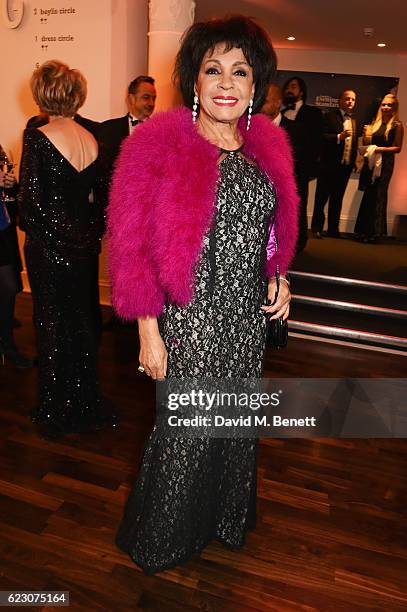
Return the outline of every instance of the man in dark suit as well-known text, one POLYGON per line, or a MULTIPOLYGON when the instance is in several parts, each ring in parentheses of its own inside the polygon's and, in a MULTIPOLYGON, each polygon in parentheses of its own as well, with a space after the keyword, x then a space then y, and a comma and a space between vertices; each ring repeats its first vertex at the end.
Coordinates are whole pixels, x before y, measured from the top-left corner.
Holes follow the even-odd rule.
POLYGON ((268 116, 277 127, 281 127, 286 131, 290 138, 293 149, 294 164, 296 174, 298 169, 299 171, 297 160, 297 152, 295 149, 295 141, 300 139, 296 139, 294 135, 297 130, 298 126, 296 122, 286 118, 281 111, 281 106, 283 102, 283 94, 280 87, 274 83, 271 83, 268 87, 266 96, 261 111, 263 114, 268 116))
POLYGON ((140 75, 129 84, 126 102, 127 102, 128 112, 125 116, 118 118, 108 120, 102 123, 100 127, 100 139, 102 164, 108 178, 106 189, 106 204, 107 202, 107 194, 114 163, 119 153, 121 145, 124 139, 131 134, 138 124, 148 119, 154 111, 156 96, 155 82, 152 77, 140 75))
MULTIPOLYGON (((101 169, 102 167, 103 183, 100 187, 100 198, 104 207, 108 205, 108 197, 111 178, 115 161, 120 151, 121 146, 123 142, 133 131, 142 122, 149 119, 154 110, 156 98, 155 80, 151 77, 141 75, 136 78, 129 84, 126 101, 128 109, 128 113, 123 117, 107 120, 101 124, 99 134, 101 169)), ((114 313, 104 327, 106 329, 121 325, 121 322, 114 313)))
POLYGON ((322 114, 319 108, 306 104, 307 94, 307 88, 304 80, 297 76, 287 80, 283 87, 283 100, 284 108, 282 112, 285 119, 295 124, 292 128, 292 140, 298 166, 297 179, 297 185, 300 198, 299 233, 296 250, 298 254, 306 247, 308 233, 307 208, 309 185, 309 180, 317 176, 318 160, 320 152, 322 133, 322 114))
POLYGON ((323 120, 323 138, 312 222, 311 226, 314 237, 322 239, 322 232, 325 220, 324 208, 328 200, 328 228, 327 235, 336 238, 340 238, 339 225, 343 197, 356 159, 357 149, 357 125, 355 120, 352 116, 356 101, 356 93, 352 90, 344 90, 339 99, 339 108, 325 114, 323 120))
POLYGON ((261 112, 269 117, 277 127, 280 127, 286 131, 289 137, 290 142, 292 146, 294 162, 294 170, 296 179, 297 189, 299 193, 308 194, 307 188, 308 184, 308 170, 303 158, 302 140, 301 135, 301 128, 300 124, 292 120, 288 119, 282 114, 281 110, 283 99, 282 90, 277 84, 270 84, 268 88, 266 96, 261 112))

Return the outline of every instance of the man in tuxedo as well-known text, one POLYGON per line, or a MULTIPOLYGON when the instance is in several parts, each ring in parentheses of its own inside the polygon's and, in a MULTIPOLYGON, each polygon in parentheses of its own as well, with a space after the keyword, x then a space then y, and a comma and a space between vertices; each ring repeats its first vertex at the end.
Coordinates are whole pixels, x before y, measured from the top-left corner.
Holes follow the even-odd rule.
MULTIPOLYGON (((106 208, 108 201, 109 188, 115 161, 120 151, 121 146, 124 140, 136 129, 138 124, 149 119, 154 110, 156 98, 155 80, 151 77, 142 75, 134 79, 129 85, 126 99, 128 112, 125 116, 108 120, 102 123, 100 127, 99 137, 100 147, 100 159, 103 177, 103 183, 100 187, 100 198, 104 207, 106 208)), ((121 320, 113 313, 110 319, 104 326, 105 329, 113 328, 122 324, 121 320)))
POLYGON ((283 117, 294 124, 291 136, 298 166, 297 181, 298 192, 300 197, 299 233, 296 250, 298 254, 306 247, 308 233, 307 210, 309 184, 309 180, 317 176, 317 171, 322 135, 322 113, 319 108, 306 104, 307 94, 306 84, 301 77, 297 76, 287 80, 283 87, 283 117))
POLYGON ((296 142, 295 134, 298 129, 298 124, 288 119, 282 114, 281 109, 283 100, 282 89, 276 84, 273 83, 268 86, 266 97, 262 107, 261 112, 269 117, 277 127, 281 127, 286 131, 290 138, 291 144, 293 148, 293 154, 295 165, 297 162, 297 152, 295 148, 296 142))
POLYGON ((129 84, 127 96, 126 100, 128 109, 128 113, 122 117, 108 120, 102 123, 100 127, 101 158, 103 167, 107 175, 108 179, 106 186, 106 205, 109 185, 114 163, 119 153, 121 145, 124 139, 131 134, 138 124, 148 119, 154 111, 156 96, 155 82, 152 77, 140 75, 129 84))
POLYGON ((282 114, 281 110, 283 99, 282 89, 276 84, 270 84, 268 88, 267 93, 261 112, 269 117, 277 127, 280 127, 286 131, 292 146, 294 162, 294 169, 298 193, 305 192, 304 185, 308 185, 308 173, 306 169, 306 165, 301 160, 301 140, 299 124, 287 118, 282 114))
POLYGON ((325 114, 323 120, 323 138, 312 222, 311 226, 314 237, 322 239, 322 231, 325 220, 324 208, 328 201, 328 228, 327 235, 336 238, 340 238, 339 225, 343 197, 356 159, 357 149, 357 125, 355 120, 352 116, 356 101, 356 93, 352 90, 344 90, 339 99, 339 108, 325 114))

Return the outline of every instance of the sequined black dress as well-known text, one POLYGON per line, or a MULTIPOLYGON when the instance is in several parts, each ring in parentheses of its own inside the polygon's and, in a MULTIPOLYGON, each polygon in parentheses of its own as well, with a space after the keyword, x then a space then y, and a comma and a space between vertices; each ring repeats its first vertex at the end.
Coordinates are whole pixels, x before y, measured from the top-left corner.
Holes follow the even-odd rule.
MULTIPOLYGON (((268 229, 275 205, 274 189, 261 172, 238 153, 232 152, 220 164, 221 177, 217 199, 217 213, 214 226, 205 238, 203 251, 196 273, 196 292, 193 300, 186 308, 168 304, 160 322, 161 332, 169 354, 169 377, 185 378, 202 377, 260 377, 265 341, 265 318, 260 309, 267 291, 263 270, 268 229)), ((156 424, 147 443, 139 476, 130 496, 117 536, 117 545, 149 574, 177 565, 203 549, 215 537, 231 549, 243 546, 246 531, 255 526, 256 510, 256 464, 257 440, 249 439, 177 438, 159 437, 156 424)))
POLYGON ((99 249, 99 243, 103 229, 103 215, 96 204, 89 203, 89 194, 95 186, 98 174, 96 161, 81 172, 77 171, 40 130, 29 129, 24 132, 24 145, 19 199, 22 229, 27 233, 24 250, 32 294, 39 352, 39 404, 33 415, 33 422, 47 425, 53 431, 63 433, 94 430, 112 422, 112 416, 99 393, 96 366, 96 324, 93 312, 92 280, 99 249))

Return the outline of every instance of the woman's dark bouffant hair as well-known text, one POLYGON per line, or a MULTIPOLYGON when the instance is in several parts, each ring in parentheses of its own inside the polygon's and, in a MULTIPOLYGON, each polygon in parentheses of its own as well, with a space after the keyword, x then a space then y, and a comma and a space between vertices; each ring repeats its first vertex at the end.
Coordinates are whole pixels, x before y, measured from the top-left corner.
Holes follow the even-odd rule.
POLYGON ((234 48, 241 48, 248 64, 252 67, 255 89, 253 111, 259 110, 263 103, 269 83, 273 80, 277 66, 277 58, 270 39, 266 31, 251 18, 240 15, 232 15, 222 19, 218 18, 203 22, 193 24, 186 32, 183 37, 180 49, 177 55, 174 73, 174 79, 178 82, 185 105, 191 109, 193 105, 194 88, 203 59, 207 51, 213 50, 217 44, 225 43, 225 53, 234 48))

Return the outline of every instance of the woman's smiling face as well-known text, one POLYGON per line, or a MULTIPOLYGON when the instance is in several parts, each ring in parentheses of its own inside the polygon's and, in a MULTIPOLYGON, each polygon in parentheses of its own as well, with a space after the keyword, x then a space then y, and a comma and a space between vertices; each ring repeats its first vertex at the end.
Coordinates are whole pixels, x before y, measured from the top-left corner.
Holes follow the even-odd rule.
POLYGON ((253 71, 240 48, 233 48, 225 53, 225 44, 217 44, 212 53, 208 51, 203 58, 196 84, 196 95, 198 95, 200 106, 200 112, 217 121, 225 123, 235 123, 245 112, 254 93, 253 71))
POLYGON ((381 106, 382 116, 387 119, 387 118, 391 117, 394 113, 394 98, 391 96, 385 96, 381 102, 381 106))

